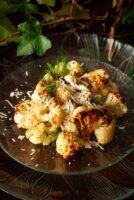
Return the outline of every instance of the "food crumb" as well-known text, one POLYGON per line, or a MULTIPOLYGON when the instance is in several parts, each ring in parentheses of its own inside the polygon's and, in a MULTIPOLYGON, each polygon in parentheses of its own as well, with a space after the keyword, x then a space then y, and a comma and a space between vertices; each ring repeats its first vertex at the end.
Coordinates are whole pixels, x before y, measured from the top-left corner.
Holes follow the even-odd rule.
POLYGON ((19 135, 17 139, 22 140, 26 137, 22 135, 19 135))
POLYGON ((124 130, 125 128, 125 126, 120 126, 118 127, 120 130, 124 130))
POLYGON ((68 165, 71 165, 71 162, 68 162, 68 165))
POLYGON ((29 75, 28 71, 26 71, 25 74, 27 77, 29 75))
POLYGON ((27 151, 23 148, 21 148, 21 151, 27 151))
POLYGON ((13 138, 11 138, 12 142, 16 143, 15 142, 17 141, 13 138))

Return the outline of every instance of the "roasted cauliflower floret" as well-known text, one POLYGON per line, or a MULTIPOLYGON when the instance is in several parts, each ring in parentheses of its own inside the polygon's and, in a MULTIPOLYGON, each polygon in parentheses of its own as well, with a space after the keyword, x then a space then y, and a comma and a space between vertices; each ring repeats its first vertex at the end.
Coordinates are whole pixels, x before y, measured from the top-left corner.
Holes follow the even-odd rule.
POLYGON ((77 134, 78 132, 78 128, 76 124, 74 119, 71 117, 69 116, 64 119, 61 129, 62 127, 62 131, 67 132, 73 133, 77 134))
POLYGON ((48 131, 51 129, 49 128, 48 130, 48 126, 47 128, 44 123, 41 123, 37 124, 38 125, 32 127, 32 128, 27 130, 25 134, 26 135, 26 139, 27 137, 31 143, 32 142, 34 144, 38 144, 49 145, 53 140, 54 142, 55 138, 52 131, 48 131))
POLYGON ((48 92, 45 90, 46 83, 43 81, 39 81, 38 84, 37 84, 35 89, 32 95, 31 99, 34 101, 38 101, 43 100, 48 96, 48 92))
POLYGON ((52 81, 54 80, 52 79, 54 79, 50 73, 46 73, 43 78, 43 82, 44 81, 48 83, 52 81))
POLYGON ((66 102, 70 99, 71 95, 71 93, 65 86, 61 85, 58 87, 57 86, 56 97, 61 104, 65 103, 66 102))
POLYGON ((111 142, 115 133, 116 122, 116 118, 113 118, 110 124, 104 124, 103 122, 103 126, 97 127, 99 128, 94 129, 94 133, 96 137, 98 143, 102 144, 106 144, 111 142))
POLYGON ((43 121, 43 117, 48 111, 48 109, 43 102, 34 102, 30 100, 26 100, 28 101, 20 102, 20 103, 16 105, 15 109, 15 113, 14 120, 20 128, 28 129, 42 121, 43 121))
POLYGON ((107 71, 103 69, 99 69, 92 71, 86 74, 82 77, 82 81, 83 80, 89 83, 92 92, 100 92, 105 88, 105 84, 107 83, 109 79, 109 75, 107 71))
POLYGON ((62 156, 63 156, 64 159, 67 159, 72 156, 83 147, 81 143, 79 138, 75 134, 67 132, 60 132, 57 138, 56 143, 56 149, 57 153, 58 153, 62 156))
POLYGON ((109 92, 114 93, 118 93, 119 91, 119 89, 116 83, 115 83, 111 80, 110 79, 106 85, 106 89, 107 88, 109 92))
POLYGON ((67 63, 66 59, 62 59, 61 61, 57 63, 54 67, 54 74, 58 77, 62 76, 62 77, 68 74, 69 72, 68 68, 67 67, 67 63))
POLYGON ((109 93, 105 102, 106 109, 108 110, 109 114, 119 117, 121 117, 123 114, 127 112, 127 106, 121 101, 123 101, 122 96, 118 93, 109 93))
POLYGON ((83 74, 84 71, 81 65, 79 64, 81 63, 76 62, 78 61, 73 60, 69 62, 68 61, 67 68, 69 69, 70 73, 69 74, 73 76, 79 75, 79 76, 83 74))
POLYGON ((58 127, 60 126, 63 120, 64 114, 64 113, 61 108, 57 103, 57 102, 53 100, 50 104, 49 106, 50 114, 49 112, 50 119, 48 121, 50 120, 52 124, 53 124, 58 127))

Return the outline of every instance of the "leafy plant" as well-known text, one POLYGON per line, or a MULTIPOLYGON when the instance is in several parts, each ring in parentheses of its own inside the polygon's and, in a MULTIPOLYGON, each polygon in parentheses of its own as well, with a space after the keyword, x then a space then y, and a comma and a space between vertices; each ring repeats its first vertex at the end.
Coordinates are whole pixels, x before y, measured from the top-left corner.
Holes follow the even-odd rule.
POLYGON ((40 4, 44 4, 50 6, 55 6, 56 0, 38 0, 36 1, 40 4))
POLYGON ((64 31, 96 32, 96 27, 99 26, 97 33, 105 36, 122 38, 129 42, 129 37, 132 43, 134 33, 132 29, 134 20, 134 12, 131 6, 133 1, 130 1, 127 5, 126 1, 120 0, 110 0, 106 1, 86 0, 85 1, 79 0, 20 0, 0 0, 0 45, 7 45, 11 42, 17 42, 17 56, 24 56, 29 55, 35 53, 39 56, 42 56, 51 46, 51 41, 45 34, 49 35, 49 33, 54 31, 58 32, 59 30, 64 31), (101 6, 105 1, 105 6, 101 6), (131 30, 128 33, 128 28, 131 30))
POLYGON ((34 53, 35 52, 38 56, 42 56, 50 47, 51 49, 51 41, 45 36, 40 33, 42 33, 41 28, 39 21, 33 21, 30 23, 25 22, 18 25, 18 29, 20 33, 20 37, 18 42, 17 53, 18 56, 30 55, 34 53))

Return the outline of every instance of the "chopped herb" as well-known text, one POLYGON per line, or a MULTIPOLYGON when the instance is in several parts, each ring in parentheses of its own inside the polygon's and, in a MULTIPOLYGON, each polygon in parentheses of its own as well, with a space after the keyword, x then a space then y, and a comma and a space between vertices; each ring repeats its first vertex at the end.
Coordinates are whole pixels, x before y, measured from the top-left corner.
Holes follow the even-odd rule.
POLYGON ((60 134, 61 129, 59 127, 56 131, 50 132, 45 132, 46 135, 49 136, 51 135, 53 137, 53 141, 55 141, 57 139, 59 132, 60 134))
POLYGON ((84 69, 84 74, 87 73, 89 73, 89 69, 87 68, 84 69))
POLYGON ((96 96, 91 99, 91 103, 93 103, 97 105, 103 105, 105 101, 105 98, 101 96, 96 96))
POLYGON ((49 84, 45 86, 45 90, 49 92, 48 93, 51 95, 49 96, 55 96, 56 94, 56 82, 54 81, 49 84))
POLYGON ((47 63, 47 71, 53 78, 57 78, 55 76, 54 69, 53 65, 49 63, 47 63))

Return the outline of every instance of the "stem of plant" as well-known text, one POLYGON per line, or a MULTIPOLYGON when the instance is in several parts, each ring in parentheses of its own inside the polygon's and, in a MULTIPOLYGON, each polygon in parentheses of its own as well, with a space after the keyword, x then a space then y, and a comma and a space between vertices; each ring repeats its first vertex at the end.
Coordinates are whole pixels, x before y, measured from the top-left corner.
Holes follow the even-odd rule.
POLYGON ((14 37, 19 35, 21 33, 17 31, 18 32, 15 32, 0 40, 0 46, 4 45, 5 44, 9 41, 14 37))

